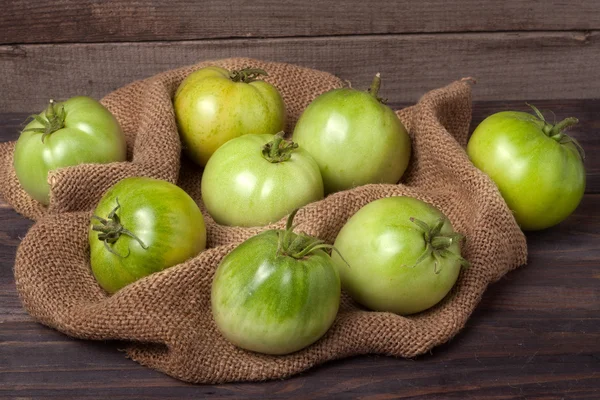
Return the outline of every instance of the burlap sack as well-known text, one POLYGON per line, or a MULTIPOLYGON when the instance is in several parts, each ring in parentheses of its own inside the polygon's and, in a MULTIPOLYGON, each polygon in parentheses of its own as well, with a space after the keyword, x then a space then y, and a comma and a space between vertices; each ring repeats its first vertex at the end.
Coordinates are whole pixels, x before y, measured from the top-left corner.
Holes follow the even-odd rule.
MULTIPOLYGON (((212 383, 283 378, 329 360, 360 354, 374 353, 405 357, 413 357, 451 339, 465 324, 489 284, 527 260, 525 238, 493 183, 471 165, 463 149, 466 144, 471 114, 470 85, 465 82, 456 82, 444 88, 427 93, 416 105, 398 112, 412 138, 413 154, 409 169, 400 185, 369 185, 331 195, 321 201, 306 206, 298 215, 299 229, 332 243, 346 220, 369 201, 388 196, 410 195, 432 203, 448 215, 456 229, 468 237, 462 253, 473 266, 462 272, 454 290, 436 307, 414 316, 406 317, 364 310, 344 295, 337 319, 327 334, 311 347, 287 356, 268 356, 240 350, 228 342, 218 333, 210 312, 210 287, 213 274, 223 256, 245 239, 266 228, 235 228, 218 226, 206 213, 209 248, 192 260, 141 280, 108 297, 96 283, 90 271, 87 232, 92 207, 106 188, 123 177, 137 174, 161 177, 178 183, 201 204, 199 193, 200 170, 185 162, 179 171, 179 148, 170 99, 182 77, 200 65, 167 72, 150 79, 132 84, 109 95, 102 101, 114 112, 126 131, 132 162, 105 166, 80 166, 55 173, 51 203, 48 211, 31 204, 14 184, 14 177, 6 170, 0 174, 2 193, 19 211, 35 218, 47 212, 32 228, 18 249, 15 268, 17 288, 28 312, 42 323, 74 337, 99 340, 114 339, 129 341, 127 353, 134 360, 185 381, 212 383)), ((245 59, 231 59, 218 63, 227 67, 258 66, 266 69, 282 93, 290 113, 290 128, 308 102, 321 92, 342 85, 339 80, 328 74, 284 64, 266 63, 245 59)), ((3 146, 2 161, 10 158, 10 146, 3 146)), ((283 227, 284 220, 272 226, 283 227)))

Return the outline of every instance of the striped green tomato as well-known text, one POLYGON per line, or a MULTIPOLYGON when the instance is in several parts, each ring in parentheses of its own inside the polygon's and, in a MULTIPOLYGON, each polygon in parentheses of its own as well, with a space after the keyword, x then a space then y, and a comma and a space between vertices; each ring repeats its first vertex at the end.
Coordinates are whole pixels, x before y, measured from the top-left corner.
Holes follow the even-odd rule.
POLYGON ((168 182, 144 177, 135 177, 122 180, 108 190, 97 206, 89 228, 89 239, 92 271, 100 286, 112 294, 127 285, 151 274, 183 262, 195 256, 206 247, 206 231, 203 216, 193 199, 182 189, 168 182))
POLYGON ((214 277, 211 296, 212 310, 217 327, 228 340, 241 348, 267 354, 279 355, 295 352, 313 343, 325 334, 334 321, 339 307, 341 286, 338 273, 330 257, 322 248, 330 246, 308 236, 291 232, 292 213, 287 230, 269 230, 253 237, 242 243, 224 258, 218 268, 214 277))

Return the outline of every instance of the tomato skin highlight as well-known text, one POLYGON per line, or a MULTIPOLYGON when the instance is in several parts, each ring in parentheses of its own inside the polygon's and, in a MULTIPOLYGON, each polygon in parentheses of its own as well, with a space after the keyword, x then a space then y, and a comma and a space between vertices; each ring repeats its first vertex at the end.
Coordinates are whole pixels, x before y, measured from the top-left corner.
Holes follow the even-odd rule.
MULTIPOLYGON (((432 307, 444 298, 454 285, 460 273, 461 263, 456 258, 440 257, 437 274, 433 255, 416 264, 426 248, 424 233, 410 218, 416 218, 432 226, 443 217, 444 222, 441 231, 442 235, 454 233, 451 223, 438 209, 420 200, 408 197, 389 197, 374 201, 366 205, 350 218, 338 234, 334 244, 350 267, 335 253, 331 256, 339 271, 343 289, 357 302, 375 311, 385 311, 405 315, 417 313, 432 307)), ((447 249, 453 253, 460 255, 460 246, 458 240, 447 249)))
POLYGON ((329 255, 324 250, 318 250, 304 258, 298 260, 292 257, 278 254, 278 233, 272 230, 264 232, 245 241, 224 258, 215 273, 211 294, 212 311, 217 326, 223 335, 234 344, 244 349, 267 354, 280 355, 295 352, 313 343, 325 334, 334 321, 339 307, 341 289, 339 275, 329 255))
MULTIPOLYGON (((42 124, 36 120, 29 122, 25 127, 17 141, 14 153, 14 166, 17 177, 24 190, 37 201, 45 205, 49 204, 50 187, 48 181, 48 173, 61 168, 90 163, 106 163, 126 161, 126 144, 125 137, 116 119, 101 103, 89 97, 81 96, 71 98, 63 102, 54 103, 54 108, 57 112, 64 107, 65 117, 63 127, 45 136, 42 142, 42 133, 27 130, 35 128, 43 128, 42 124)), ((38 115, 47 122, 46 110, 38 115)))
POLYGON ((100 225, 98 220, 92 219, 89 230, 89 237, 91 264, 92 271, 100 286, 109 293, 113 293, 127 285, 153 273, 158 272, 194 257, 206 247, 206 230, 203 217, 196 203, 180 188, 168 182, 150 178, 137 177, 123 179, 106 192, 93 214, 105 219, 117 205, 117 198, 120 206, 116 213, 123 227, 137 236, 147 248, 143 248, 137 240, 127 235, 121 235, 115 243, 109 245, 116 255, 106 249, 104 242, 98 239, 99 232, 92 229, 93 225, 100 225))
POLYGON ((407 131, 394 112, 369 93, 348 88, 333 90, 323 94, 315 99, 302 114, 293 132, 293 140, 312 155, 320 168, 327 194, 371 183, 397 183, 401 178, 408 165, 411 152, 411 143, 407 131))
POLYGON ((262 226, 278 221, 295 209, 323 198, 324 194, 322 180, 318 166, 312 157, 302 147, 292 151, 290 160, 273 163, 263 158, 262 147, 274 139, 274 135, 245 135, 228 142, 216 151, 207 164, 203 173, 201 184, 202 199, 209 213, 219 224, 235 226, 262 226))
POLYGON ((200 69, 192 73, 181 83, 174 97, 174 110, 184 152, 199 165, 204 166, 219 147, 231 139, 247 134, 274 134, 284 129, 286 121, 286 109, 281 95, 273 85, 261 80, 256 80, 249 83, 232 81, 229 71, 220 67, 212 66, 200 69))
POLYGON ((545 122, 533 115, 522 112, 505 111, 488 116, 475 130, 468 143, 467 152, 474 165, 489 176, 494 181, 507 204, 512 211, 517 222, 523 230, 538 230, 547 228, 557 224, 565 219, 576 209, 584 194, 586 181, 585 170, 580 154, 574 143, 560 143, 543 132, 545 122))

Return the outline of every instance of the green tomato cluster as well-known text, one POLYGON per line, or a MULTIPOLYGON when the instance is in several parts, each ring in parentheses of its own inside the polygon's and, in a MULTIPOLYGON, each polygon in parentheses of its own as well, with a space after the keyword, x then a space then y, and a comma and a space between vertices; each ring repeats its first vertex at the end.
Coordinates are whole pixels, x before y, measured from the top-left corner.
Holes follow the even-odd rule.
POLYGON ((255 81, 256 77, 266 73, 261 70, 246 70, 230 72, 217 67, 209 67, 197 71, 184 80, 175 96, 174 103, 179 129, 186 152, 193 160, 205 167, 201 187, 203 200, 209 213, 218 224, 238 226, 263 226, 277 221, 289 214, 292 210, 321 199, 328 194, 371 183, 398 183, 406 169, 410 158, 411 145, 408 133, 395 113, 381 101, 377 94, 382 80, 378 73, 368 91, 345 88, 329 91, 316 98, 303 113, 293 132, 293 142, 285 141, 281 131, 276 138, 272 135, 283 129, 285 110, 281 97, 274 87, 263 81, 255 81), (234 79, 241 76, 251 77, 234 79))
MULTIPOLYGON (((411 156, 410 137, 396 114, 377 97, 381 81, 378 73, 368 91, 343 88, 329 91, 316 98, 301 115, 290 141, 285 139, 286 108, 278 89, 259 78, 268 74, 260 69, 227 70, 209 66, 192 73, 180 84, 173 101, 176 119, 185 154, 204 169, 201 184, 202 200, 209 214, 219 224, 248 227, 268 225, 288 215, 287 229, 266 231, 243 242, 222 260, 213 279, 211 302, 216 325, 226 338, 243 349, 270 354, 285 354, 301 350, 323 337, 335 322, 342 288, 357 302, 374 311, 411 315, 433 307, 448 295, 468 261, 461 256, 461 235, 455 231, 447 217, 432 205, 411 197, 393 197, 376 200, 363 207, 346 222, 332 245, 292 229, 295 211, 332 193, 371 183, 397 183, 403 176, 411 156)), ((138 280, 193 258, 207 247, 204 217, 195 201, 179 187, 165 181, 136 177, 122 180, 107 191, 95 209, 88 232, 91 270, 101 287, 111 294, 138 280)), ((585 190, 583 151, 577 141, 563 132, 577 121, 571 117, 554 125, 548 123, 535 107, 535 115, 518 112, 500 112, 489 117, 476 128, 466 148, 472 163, 492 178, 522 229, 541 229, 557 224, 575 210, 585 190)), ((101 103, 87 97, 76 97, 61 103, 52 102, 24 128, 15 148, 14 167, 23 189, 42 204, 50 204, 49 171, 84 163, 108 163, 126 160, 126 140, 116 119, 101 103)))
POLYGON ((417 313, 432 307, 444 298, 455 284, 462 266, 468 266, 468 262, 461 256, 460 243, 462 236, 454 231, 448 219, 436 208, 415 198, 405 197, 393 197, 376 200, 366 205, 350 218, 339 233, 333 246, 307 235, 294 233, 292 226, 295 212, 291 214, 285 230, 270 230, 248 239, 237 247, 223 259, 214 276, 211 295, 212 310, 217 327, 228 340, 241 348, 262 353, 279 355, 298 351, 315 342, 327 332, 334 322, 338 310, 341 287, 357 302, 375 311, 392 312, 404 315, 417 313), (333 250, 332 257, 325 252, 326 247, 333 250))

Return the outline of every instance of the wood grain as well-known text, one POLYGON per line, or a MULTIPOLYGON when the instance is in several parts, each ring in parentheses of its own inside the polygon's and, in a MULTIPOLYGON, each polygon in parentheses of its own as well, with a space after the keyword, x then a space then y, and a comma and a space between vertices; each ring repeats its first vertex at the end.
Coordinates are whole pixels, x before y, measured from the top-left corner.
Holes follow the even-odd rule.
POLYGON ((316 38, 250 39, 115 44, 37 45, 0 46, 0 84, 5 95, 0 97, 0 109, 4 112, 16 112, 42 108, 49 98, 64 98, 76 95, 88 95, 98 98, 127 83, 173 68, 203 60, 236 56, 248 56, 261 59, 290 62, 331 72, 352 82, 355 87, 367 87, 376 72, 381 72, 383 79, 382 96, 392 102, 415 101, 428 90, 445 85, 461 77, 472 76, 479 80, 474 90, 476 100, 520 99, 589 98, 599 97, 596 83, 600 81, 600 69, 596 66, 600 55, 600 32, 534 32, 530 33, 502 33, 429 35, 425 34, 316 38))
MULTIPOLYGON (((600 227, 600 194, 586 194, 578 210, 568 219, 554 228, 527 234, 529 253, 528 265, 513 271, 489 288, 463 331, 450 342, 434 349, 431 354, 409 360, 378 356, 357 357, 329 363, 287 380, 258 383, 215 385, 188 385, 136 364, 117 351, 124 343, 75 340, 34 322, 21 307, 15 288, 12 270, 17 244, 32 223, 0 205, 0 398, 46 398, 127 399, 132 397, 150 399, 205 398, 237 399, 241 398, 306 399, 355 398, 378 400, 402 398, 419 399, 536 399, 540 400, 577 399, 597 400, 600 388, 600 249, 598 242, 600 227)), ((537 102, 541 109, 551 108, 560 116, 577 115, 583 121, 574 133, 584 142, 593 136, 591 130, 600 126, 600 101, 571 100, 537 102)), ((520 109, 522 102, 481 102, 474 105, 474 125, 490 113, 502 109, 520 109)), ((0 114, 0 141, 15 139, 22 114, 0 114)), ((598 161, 590 156, 590 161, 597 169, 598 161)), ((599 143, 593 140, 584 144, 590 154, 589 143, 599 143)))
POLYGON ((289 0, 245 1, 207 1, 175 0, 167 2, 158 0, 137 0, 133 2, 121 0, 99 2, 91 0, 61 0, 49 2, 41 0, 13 0, 4 3, 0 17, 0 44, 29 43, 144 41, 171 40, 191 40, 213 38, 318 36, 341 35, 480 31, 589 30, 600 29, 600 2, 593 0, 581 0, 575 5, 569 2, 557 0, 524 2, 519 0, 496 2, 481 0, 366 1, 358 0, 347 0, 343 2, 301 2, 289 0))

